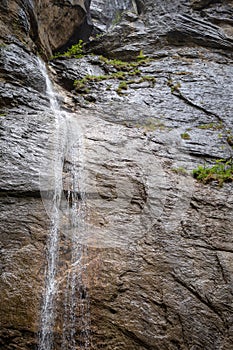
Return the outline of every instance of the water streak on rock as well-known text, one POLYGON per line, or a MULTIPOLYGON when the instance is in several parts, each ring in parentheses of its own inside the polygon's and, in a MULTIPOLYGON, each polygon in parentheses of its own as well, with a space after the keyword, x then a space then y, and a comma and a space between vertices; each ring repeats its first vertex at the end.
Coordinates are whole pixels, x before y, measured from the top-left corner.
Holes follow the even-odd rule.
POLYGON ((47 94, 50 104, 51 112, 55 119, 55 123, 53 137, 52 150, 48 156, 47 164, 42 167, 40 179, 41 196, 48 214, 51 220, 51 226, 47 246, 47 265, 44 298, 41 315, 41 323, 38 350, 50 350, 54 349, 57 338, 61 337, 61 349, 76 349, 76 339, 77 327, 79 334, 79 340, 83 349, 89 349, 89 336, 88 332, 89 318, 89 305, 86 288, 83 282, 83 277, 86 273, 84 262, 87 253, 86 247, 82 245, 82 240, 85 234, 85 199, 82 172, 83 167, 81 133, 77 121, 69 114, 60 110, 58 101, 44 64, 39 60, 39 65, 46 82, 47 94), (62 233, 66 241, 63 245, 67 246, 70 251, 70 265, 66 272, 58 267, 63 265, 62 254, 59 258, 59 251, 62 251, 62 233), (59 317, 56 313, 56 301, 61 293, 63 297, 64 313, 63 320, 59 322, 59 317), (62 328, 62 334, 57 335, 57 328, 62 328), (66 279, 64 292, 64 279, 66 279))

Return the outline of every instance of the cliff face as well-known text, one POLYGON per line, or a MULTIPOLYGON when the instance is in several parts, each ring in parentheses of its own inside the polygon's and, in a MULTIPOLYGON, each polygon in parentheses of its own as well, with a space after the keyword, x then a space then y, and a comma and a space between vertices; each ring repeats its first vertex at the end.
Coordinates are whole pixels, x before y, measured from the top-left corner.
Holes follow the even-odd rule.
MULTIPOLYGON (((159 1, 136 1, 136 6, 133 7, 133 12, 127 14, 122 16, 122 21, 111 30, 111 33, 102 48, 101 44, 96 46, 96 52, 105 52, 113 56, 121 55, 121 57, 127 58, 127 54, 131 55, 136 49, 140 50, 143 45, 144 52, 153 54, 155 49, 162 48, 167 45, 172 46, 185 46, 187 47, 199 45, 216 49, 227 49, 232 50, 232 10, 232 6, 231 1, 214 1, 208 2, 190 1, 187 5, 187 1, 175 1, 177 2, 167 1, 163 2, 159 1), (141 13, 141 16, 136 15, 141 13)), ((117 22, 117 17, 114 21, 117 22)))
MULTIPOLYGON (((196 181, 190 173, 200 164, 212 165, 219 159, 229 160, 232 156, 233 119, 232 114, 233 88, 232 73, 233 25, 233 7, 231 1, 126 1, 106 2, 94 0, 91 6, 95 31, 101 34, 87 45, 87 54, 80 58, 60 58, 50 61, 48 66, 62 110, 71 122, 69 131, 61 130, 63 140, 72 136, 79 140, 78 169, 82 158, 82 175, 85 192, 85 234, 79 241, 89 247, 85 252, 85 282, 90 312, 90 349, 142 350, 146 349, 231 350, 233 341, 232 276, 233 270, 232 255, 233 251, 232 230, 233 207, 232 180, 220 187, 216 180, 205 185, 196 181), (98 56, 103 53, 109 59, 98 56), (124 64, 119 59, 128 60, 124 64)), ((51 108, 44 74, 35 52, 40 48, 47 56, 82 35, 90 29, 89 4, 82 1, 44 1, 37 2, 5 1, 1 2, 0 93, 1 173, 0 182, 1 222, 0 291, 0 349, 36 350, 45 282, 46 246, 51 227, 48 208, 41 198, 52 159, 56 155, 51 148, 56 128, 55 113, 51 108)), ((65 306, 65 287, 71 271, 78 271, 78 264, 70 260, 71 239, 67 232, 67 221, 65 217, 60 228, 58 279, 59 289, 57 294, 54 349, 61 350, 61 324, 65 306)), ((69 152, 64 155, 63 174, 63 188, 67 198, 67 185, 72 167, 72 158, 69 152)), ((74 333, 75 344, 83 345, 80 339, 81 330, 78 325, 74 333)), ((77 300, 81 291, 76 291, 77 300)))

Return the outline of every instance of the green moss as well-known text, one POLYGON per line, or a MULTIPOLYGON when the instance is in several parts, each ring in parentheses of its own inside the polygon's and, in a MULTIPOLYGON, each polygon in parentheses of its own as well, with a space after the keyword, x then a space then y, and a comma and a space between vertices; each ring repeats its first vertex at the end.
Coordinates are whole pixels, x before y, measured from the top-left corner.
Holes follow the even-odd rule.
POLYGON ((124 81, 119 84, 119 88, 124 89, 126 89, 124 90, 128 89, 127 83, 128 82, 124 81))
POLYGON ((140 61, 145 60, 147 57, 144 55, 143 50, 140 50, 138 57, 137 55, 137 60, 140 61))
POLYGON ((178 72, 174 72, 174 74, 179 75, 193 75, 193 73, 189 71, 180 71, 178 72))
POLYGON ((171 93, 174 93, 175 91, 179 91, 179 90, 181 86, 181 85, 178 81, 178 83, 173 85, 172 87, 171 85, 171 93))
POLYGON ((179 90, 181 86, 180 82, 175 83, 172 79, 169 79, 167 82, 167 86, 169 86, 171 90, 171 93, 178 92, 179 92, 179 90))
POLYGON ((168 79, 167 84, 167 86, 171 87, 173 85, 173 81, 170 77, 170 79, 168 79))
POLYGON ((109 74, 110 79, 117 79, 121 80, 125 79, 126 75, 127 75, 126 72, 121 71, 117 71, 119 72, 113 73, 110 75, 109 74))
POLYGON ((219 186, 222 186, 224 182, 232 182, 233 180, 233 164, 232 159, 228 160, 221 159, 217 159, 212 167, 201 166, 201 165, 196 169, 193 170, 193 176, 199 181, 205 184, 215 181, 218 182, 219 186))
MULTIPOLYGON (((127 89, 129 84, 134 83, 139 83, 143 81, 150 81, 154 86, 155 78, 152 76, 146 75, 142 75, 141 70, 137 67, 141 64, 137 62, 125 62, 120 60, 114 59, 109 59, 103 56, 99 56, 100 61, 106 64, 114 67, 118 71, 104 75, 95 76, 93 75, 86 75, 84 78, 74 81, 74 86, 76 90, 82 92, 85 86, 92 82, 98 82, 106 80, 122 80, 123 84, 119 84, 117 91, 120 95, 123 89, 127 89), (129 79, 134 76, 140 77, 140 79, 129 79)), ((107 88, 107 90, 109 89, 111 88, 107 88)))
POLYGON ((97 76, 91 75, 87 75, 85 78, 85 80, 95 82, 97 82, 109 79, 112 77, 109 75, 101 75, 97 76))
POLYGON ((110 91, 112 87, 111 83, 110 85, 109 83, 106 88, 106 91, 110 91))
POLYGON ((127 74, 130 76, 142 75, 140 74, 142 73, 138 68, 133 70, 132 70, 127 74))
MULTIPOLYGON (((137 61, 125 62, 127 61, 122 61, 118 59, 109 59, 103 56, 99 56, 100 61, 110 66, 112 66, 118 70, 129 71, 127 72, 133 71, 131 70, 139 67, 139 66, 147 64, 150 62, 150 59, 145 56, 143 56, 139 59, 137 58, 137 61)), ((136 56, 138 57, 140 56, 136 56)))
POLYGON ((122 90, 127 90, 128 88, 127 82, 126 81, 122 81, 118 86, 117 90, 115 91, 119 94, 123 93, 122 92, 122 90))
POLYGON ((204 129, 204 130, 206 129, 219 130, 223 129, 223 124, 221 123, 217 123, 211 122, 213 123, 202 124, 197 127, 200 129, 204 129))
POLYGON ((155 82, 156 81, 155 77, 147 75, 145 75, 144 77, 143 75, 143 80, 146 81, 151 81, 155 82))
POLYGON ((82 80, 75 80, 73 84, 76 90, 80 90, 84 88, 85 86, 86 80, 84 79, 80 79, 82 80))
POLYGON ((89 89, 86 87, 84 87, 81 92, 83 93, 81 94, 89 94, 91 92, 90 89, 89 89))
POLYGON ((139 63, 135 62, 130 62, 122 61, 118 59, 109 59, 103 56, 99 56, 100 61, 101 61, 106 64, 110 66, 112 66, 118 70, 129 71, 136 67, 138 67, 139 63))
POLYGON ((180 135, 182 139, 187 140, 191 139, 190 138, 190 135, 186 132, 185 132, 180 135))
POLYGON ((96 34, 95 38, 98 39, 104 36, 106 34, 104 33, 98 33, 100 34, 96 34))
POLYGON ((91 82, 98 82, 106 80, 115 79, 120 80, 124 80, 128 73, 120 71, 118 72, 106 75, 101 75, 97 76, 93 75, 87 75, 83 78, 79 80, 75 80, 73 84, 77 91, 78 90, 82 89, 86 86, 85 85, 91 82))
POLYGON ((79 80, 75 80, 73 84, 76 90, 81 90, 85 88, 89 81, 90 82, 98 82, 103 81, 109 79, 113 78, 112 77, 111 75, 101 75, 97 76, 93 75, 86 75, 85 77, 79 80))

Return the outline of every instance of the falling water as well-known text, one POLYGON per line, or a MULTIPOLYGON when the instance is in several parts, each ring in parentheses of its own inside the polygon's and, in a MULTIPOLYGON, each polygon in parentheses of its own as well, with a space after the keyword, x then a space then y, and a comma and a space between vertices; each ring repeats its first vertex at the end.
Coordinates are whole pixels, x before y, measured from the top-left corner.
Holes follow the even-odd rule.
POLYGON ((66 156, 66 165, 65 169, 70 174, 67 195, 68 209, 67 207, 69 222, 68 230, 72 248, 70 260, 70 268, 67 274, 66 293, 64 303, 64 314, 62 340, 61 350, 69 349, 76 350, 75 334, 78 328, 79 334, 79 349, 89 349, 90 342, 89 339, 89 323, 90 319, 89 312, 89 301, 87 295, 87 289, 83 278, 87 277, 86 270, 86 263, 85 259, 87 255, 87 247, 84 243, 86 231, 85 218, 85 200, 83 162, 82 152, 83 146, 80 138, 76 143, 73 141, 77 138, 76 133, 78 126, 74 127, 74 121, 68 121, 68 152, 66 156), (77 314, 80 317, 77 319, 77 314))
POLYGON ((91 12, 93 8, 93 10, 99 12, 100 10, 103 14, 103 15, 107 20, 109 22, 107 26, 111 24, 115 17, 120 15, 123 11, 128 10, 135 6, 135 0, 101 0, 103 1, 96 0, 92 0, 91 3, 91 12))
POLYGON ((112 18, 118 13, 123 11, 131 7, 132 5, 132 0, 112 0, 108 2, 106 6, 107 6, 109 13, 112 18))
POLYGON ((46 92, 49 99, 51 112, 55 120, 53 147, 52 153, 48 157, 48 164, 44 167, 47 173, 40 176, 40 183, 43 202, 51 220, 51 226, 47 244, 47 265, 44 296, 41 314, 41 321, 38 350, 53 350, 55 346, 55 329, 62 329, 61 339, 59 342, 61 350, 77 350, 76 342, 78 337, 79 348, 88 350, 90 345, 89 336, 89 304, 85 279, 86 275, 86 263, 87 249, 83 241, 85 234, 85 196, 83 176, 83 148, 80 129, 77 122, 71 114, 61 111, 44 63, 39 60, 39 66, 46 82, 46 92), (61 231, 71 251, 69 265, 66 272, 59 270, 59 266, 65 263, 59 255, 61 244, 61 231), (62 317, 56 313, 56 302, 59 294, 64 296, 62 315, 63 313, 62 325, 55 322, 62 317), (67 174, 66 185, 63 184, 63 173, 67 174), (59 287, 65 290, 60 291, 59 287))

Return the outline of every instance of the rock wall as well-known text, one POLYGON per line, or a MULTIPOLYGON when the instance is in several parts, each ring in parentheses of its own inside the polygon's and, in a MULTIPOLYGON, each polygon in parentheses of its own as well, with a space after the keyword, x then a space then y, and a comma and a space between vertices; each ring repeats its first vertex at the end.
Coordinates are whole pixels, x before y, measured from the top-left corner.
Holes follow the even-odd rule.
POLYGON ((134 1, 130 0, 114 0, 112 1, 108 0, 106 1, 92 0, 91 5, 91 13, 94 24, 94 34, 100 34, 107 31, 108 30, 112 23, 116 23, 120 21, 122 14, 125 10, 134 9, 136 9, 136 5, 134 1))
MULTIPOLYGON (((192 170, 201 164, 212 165, 216 159, 230 159, 232 155, 233 120, 232 115, 233 88, 232 75, 232 19, 233 7, 230 1, 135 1, 137 6, 128 7, 117 23, 112 23, 107 32, 91 42, 88 49, 97 53, 79 58, 63 58, 50 61, 48 67, 59 97, 61 108, 74 118, 82 131, 82 147, 80 151, 83 157, 86 199, 86 234, 83 242, 89 246, 86 258, 86 283, 90 307, 90 349, 127 350, 145 349, 162 350, 231 350, 233 341, 232 276, 233 269, 232 258, 233 246, 232 237, 233 205, 232 182, 225 183, 221 188, 215 181, 205 185, 193 179, 192 170), (98 54, 126 59, 128 64, 101 58, 98 54)), ((50 225, 50 221, 40 195, 41 187, 40 174, 47 170, 42 165, 50 159, 55 125, 46 90, 46 82, 35 54, 37 46, 45 47, 48 53, 68 42, 86 12, 82 1, 46 2, 13 2, 3 1, 0 6, 2 13, 0 59, 0 112, 1 156, 0 198, 1 205, 0 282, 0 349, 28 350, 37 348, 46 261, 46 245, 50 225), (24 25, 14 28, 14 21, 24 9, 24 25), (50 18, 46 21, 49 5, 53 7, 50 18), (61 28, 67 28, 70 21, 72 26, 63 33, 61 28), (53 25, 60 15, 59 27, 53 25)), ((60 262, 58 279, 61 287, 57 296, 57 313, 54 350, 61 349, 61 336, 60 320, 64 311, 64 281, 71 269, 78 269, 77 265, 69 263, 69 240, 64 225, 60 232, 60 262)), ((104 26, 103 13, 97 14, 96 21, 104 26)), ((82 346, 78 327, 75 333, 76 343, 82 346)), ((93 1, 94 9, 102 8, 102 1, 93 1)), ((64 178, 69 175, 64 164, 64 178)))
POLYGON ((143 46, 144 53, 153 54, 155 49, 172 46, 192 46, 199 45, 216 49, 224 49, 232 51, 233 44, 232 21, 231 17, 232 11, 232 5, 231 1, 212 1, 208 4, 197 1, 187 3, 187 1, 167 1, 163 2, 159 0, 153 1, 136 2, 138 5, 138 13, 143 12, 138 16, 132 13, 127 13, 123 16, 121 21, 110 32, 106 42, 100 39, 95 43, 91 43, 93 49, 98 53, 104 53, 107 55, 124 57, 126 59, 130 58, 134 52, 138 49, 138 53, 143 46))

